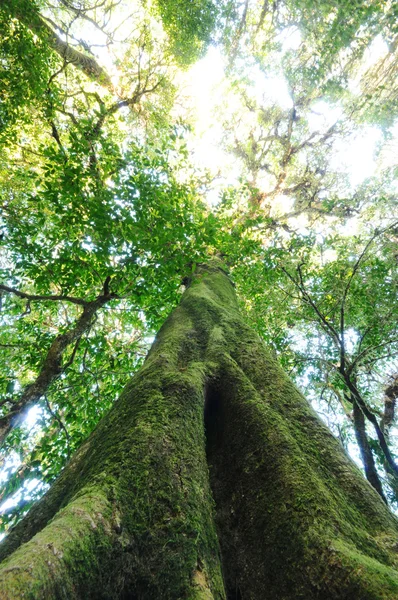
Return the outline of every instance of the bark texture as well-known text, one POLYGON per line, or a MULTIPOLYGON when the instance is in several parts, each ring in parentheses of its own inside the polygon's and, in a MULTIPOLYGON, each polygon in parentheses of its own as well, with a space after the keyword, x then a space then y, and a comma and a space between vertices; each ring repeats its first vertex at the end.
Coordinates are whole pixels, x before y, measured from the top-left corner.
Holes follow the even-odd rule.
POLYGON ((21 598, 136 599, 276 600, 391 599, 398 598, 397 543, 398 526, 395 518, 280 368, 275 359, 241 317, 232 284, 220 267, 200 267, 180 303, 161 329, 142 369, 131 381, 116 404, 71 461, 51 490, 10 534, 1 547, 0 597, 5 600, 21 598))
POLYGON ((353 407, 353 419, 355 434, 365 471, 366 477, 369 482, 379 494, 385 502, 387 502, 383 492, 382 485, 377 470, 373 455, 366 432, 366 426, 364 414, 355 399, 354 397, 352 401, 353 407))

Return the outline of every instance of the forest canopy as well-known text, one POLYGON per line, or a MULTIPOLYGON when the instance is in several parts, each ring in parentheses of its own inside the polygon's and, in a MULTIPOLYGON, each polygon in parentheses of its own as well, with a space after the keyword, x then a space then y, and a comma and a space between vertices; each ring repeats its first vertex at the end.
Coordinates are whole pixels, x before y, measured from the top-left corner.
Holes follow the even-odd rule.
POLYGON ((245 318, 263 338, 380 495, 394 510, 398 509, 398 432, 394 413, 398 396, 397 264, 398 256, 397 165, 398 133, 398 6, 388 1, 226 0, 222 2, 157 0, 2 0, 0 4, 0 321, 1 533, 6 533, 55 480, 73 453, 106 413, 142 362, 157 330, 179 300, 187 278, 212 257, 219 256, 231 273, 245 318))

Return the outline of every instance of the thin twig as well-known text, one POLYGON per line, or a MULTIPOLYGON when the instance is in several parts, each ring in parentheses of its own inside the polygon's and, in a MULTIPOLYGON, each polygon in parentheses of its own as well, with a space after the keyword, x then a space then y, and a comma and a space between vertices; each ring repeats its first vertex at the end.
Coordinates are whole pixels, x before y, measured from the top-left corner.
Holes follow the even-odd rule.
POLYGON ((48 396, 44 396, 46 407, 51 416, 56 420, 59 425, 60 429, 62 429, 65 435, 67 446, 67 457, 69 460, 70 456, 70 436, 65 425, 59 415, 52 409, 47 397, 48 396))

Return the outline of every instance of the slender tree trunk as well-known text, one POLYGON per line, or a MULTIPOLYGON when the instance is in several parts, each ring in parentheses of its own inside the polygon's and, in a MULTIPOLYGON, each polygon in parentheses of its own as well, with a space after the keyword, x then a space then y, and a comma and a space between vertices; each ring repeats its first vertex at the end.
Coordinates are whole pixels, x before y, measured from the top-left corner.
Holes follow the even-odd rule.
POLYGON ((222 269, 214 265, 199 268, 180 304, 163 325, 141 371, 132 379, 115 405, 71 461, 53 487, 10 534, 1 547, 0 596, 3 600, 56 598, 152 600, 156 599, 259 600, 397 599, 398 595, 397 548, 398 525, 395 518, 319 419, 239 313, 233 287, 222 269))
POLYGON ((363 413, 354 396, 352 400, 353 408, 353 418, 355 434, 364 467, 366 478, 372 486, 379 494, 385 502, 387 502, 383 492, 382 485, 379 477, 371 448, 367 436, 365 418, 363 413))

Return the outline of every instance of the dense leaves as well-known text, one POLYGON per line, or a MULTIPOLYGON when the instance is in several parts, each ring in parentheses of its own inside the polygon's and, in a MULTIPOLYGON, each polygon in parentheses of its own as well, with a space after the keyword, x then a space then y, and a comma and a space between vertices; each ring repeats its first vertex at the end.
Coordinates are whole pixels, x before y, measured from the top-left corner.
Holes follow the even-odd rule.
POLYGON ((212 37, 216 22, 217 15, 219 11, 219 3, 216 3, 211 0, 198 0, 187 2, 183 0, 157 0, 156 4, 165 29, 170 37, 171 49, 180 64, 185 65, 190 63, 199 58, 203 55, 205 49, 212 37))

